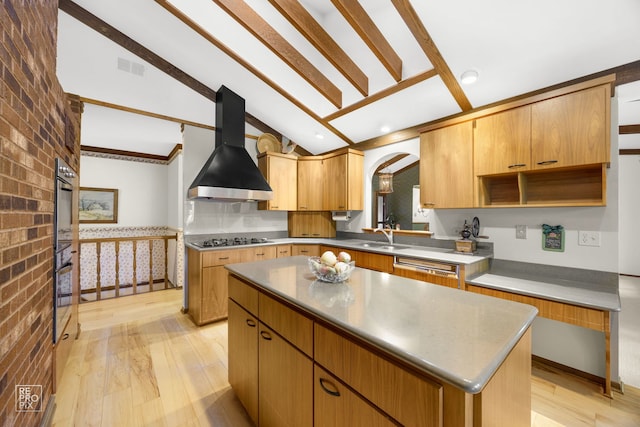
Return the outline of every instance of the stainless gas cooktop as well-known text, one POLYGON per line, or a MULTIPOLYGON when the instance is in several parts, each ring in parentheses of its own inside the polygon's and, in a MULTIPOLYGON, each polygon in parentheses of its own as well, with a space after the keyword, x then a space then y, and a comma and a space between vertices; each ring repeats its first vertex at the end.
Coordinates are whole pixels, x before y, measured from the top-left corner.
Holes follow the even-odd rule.
POLYGON ((211 247, 236 246, 243 245, 261 244, 270 242, 267 238, 261 237, 262 238, 250 237, 230 237, 228 238, 214 238, 201 241, 191 242, 195 246, 204 248, 211 247))

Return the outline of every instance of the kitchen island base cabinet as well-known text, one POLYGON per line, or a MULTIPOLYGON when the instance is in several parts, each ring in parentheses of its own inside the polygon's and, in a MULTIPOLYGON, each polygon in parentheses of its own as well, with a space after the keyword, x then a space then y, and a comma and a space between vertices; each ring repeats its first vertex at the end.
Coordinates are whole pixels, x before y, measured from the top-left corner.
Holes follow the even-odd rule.
POLYGON ((366 339, 339 328, 328 320, 293 304, 288 300, 264 290, 257 283, 245 281, 231 273, 229 277, 229 382, 253 420, 257 400, 257 426, 384 426, 391 425, 457 427, 529 427, 531 422, 531 334, 528 328, 481 390, 465 390, 420 369, 402 357, 381 349, 366 339), (257 329, 249 324, 257 322, 257 329))

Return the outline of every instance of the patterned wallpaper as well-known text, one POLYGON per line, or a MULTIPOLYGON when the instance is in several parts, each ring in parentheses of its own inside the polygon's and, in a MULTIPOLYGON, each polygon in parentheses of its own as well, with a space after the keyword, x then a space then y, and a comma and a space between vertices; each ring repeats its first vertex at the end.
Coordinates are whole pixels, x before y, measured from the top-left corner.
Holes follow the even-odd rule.
MULTIPOLYGON (((97 283, 97 243, 82 243, 82 239, 139 237, 152 236, 177 235, 177 240, 168 240, 168 253, 167 257, 169 281, 175 286, 183 286, 183 275, 177 273, 183 271, 184 261, 184 244, 182 231, 163 227, 81 227, 80 232, 81 247, 80 260, 80 284, 82 290, 96 289, 97 283)), ((120 242, 118 264, 119 270, 119 285, 133 284, 133 245, 136 244, 136 283, 149 282, 149 260, 152 259, 152 280, 163 280, 165 272, 164 241, 160 240, 153 241, 151 255, 149 251, 149 244, 147 240, 120 242)), ((100 279, 101 287, 114 286, 116 277, 116 263, 115 242, 101 243, 100 260, 100 279)))
MULTIPOLYGON (((413 228, 412 221, 413 199, 413 186, 419 184, 419 165, 416 165, 398 174, 394 174, 393 179, 393 187, 394 191, 386 196, 388 214, 393 213, 401 229, 410 230, 413 228)), ((378 187, 378 179, 377 175, 372 178, 372 187, 375 191, 378 187)), ((375 218, 375 211, 373 216, 375 218)))

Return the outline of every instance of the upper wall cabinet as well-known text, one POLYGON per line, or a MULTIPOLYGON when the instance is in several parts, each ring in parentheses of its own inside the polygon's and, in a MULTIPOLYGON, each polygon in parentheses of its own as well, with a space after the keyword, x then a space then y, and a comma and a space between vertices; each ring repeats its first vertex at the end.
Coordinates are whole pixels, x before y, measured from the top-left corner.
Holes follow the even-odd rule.
POLYGON ((297 206, 297 160, 295 156, 269 152, 258 155, 258 165, 260 170, 267 180, 273 191, 273 199, 268 201, 258 202, 258 208, 264 210, 272 210, 289 211, 296 210, 297 206))
POLYGON ((323 191, 324 177, 323 160, 322 156, 306 156, 298 158, 297 183, 297 210, 302 211, 319 211, 323 210, 323 191))
POLYGON ((324 156, 323 164, 324 166, 323 205, 323 210, 362 210, 364 206, 363 184, 364 166, 364 154, 360 151, 350 149, 346 149, 324 156))
POLYGON ((468 121, 421 134, 420 161, 420 197, 422 205, 429 208, 468 208, 473 207, 474 194, 473 159, 473 123, 468 121))
POLYGON ((531 145, 533 169, 541 169, 551 167, 563 167, 602 163, 608 163, 610 159, 610 134, 611 128, 610 115, 611 89, 609 84, 595 87, 531 104, 531 145))
POLYGON ((514 172, 531 169, 531 108, 529 105, 498 113, 477 119, 475 124, 474 141, 474 169, 477 176, 497 174, 508 172, 514 172))

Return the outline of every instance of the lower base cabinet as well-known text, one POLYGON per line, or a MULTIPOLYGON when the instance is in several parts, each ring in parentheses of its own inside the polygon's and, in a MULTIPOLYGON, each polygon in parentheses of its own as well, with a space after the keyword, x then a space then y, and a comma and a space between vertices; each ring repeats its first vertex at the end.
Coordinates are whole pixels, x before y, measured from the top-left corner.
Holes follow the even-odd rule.
POLYGON ((363 427, 392 427, 396 424, 330 374, 319 366, 315 364, 314 369, 314 426, 340 426, 363 427))
POLYGON ((264 427, 294 426, 305 427, 313 427, 313 393, 311 380, 313 373, 313 364, 310 358, 303 354, 268 327, 260 323, 259 328, 258 373, 259 383, 259 426, 264 427))
POLYGON ((236 395, 243 405, 254 424, 258 425, 258 322, 256 318, 233 301, 229 299, 228 310, 228 358, 230 362, 228 371, 229 381, 236 395))

